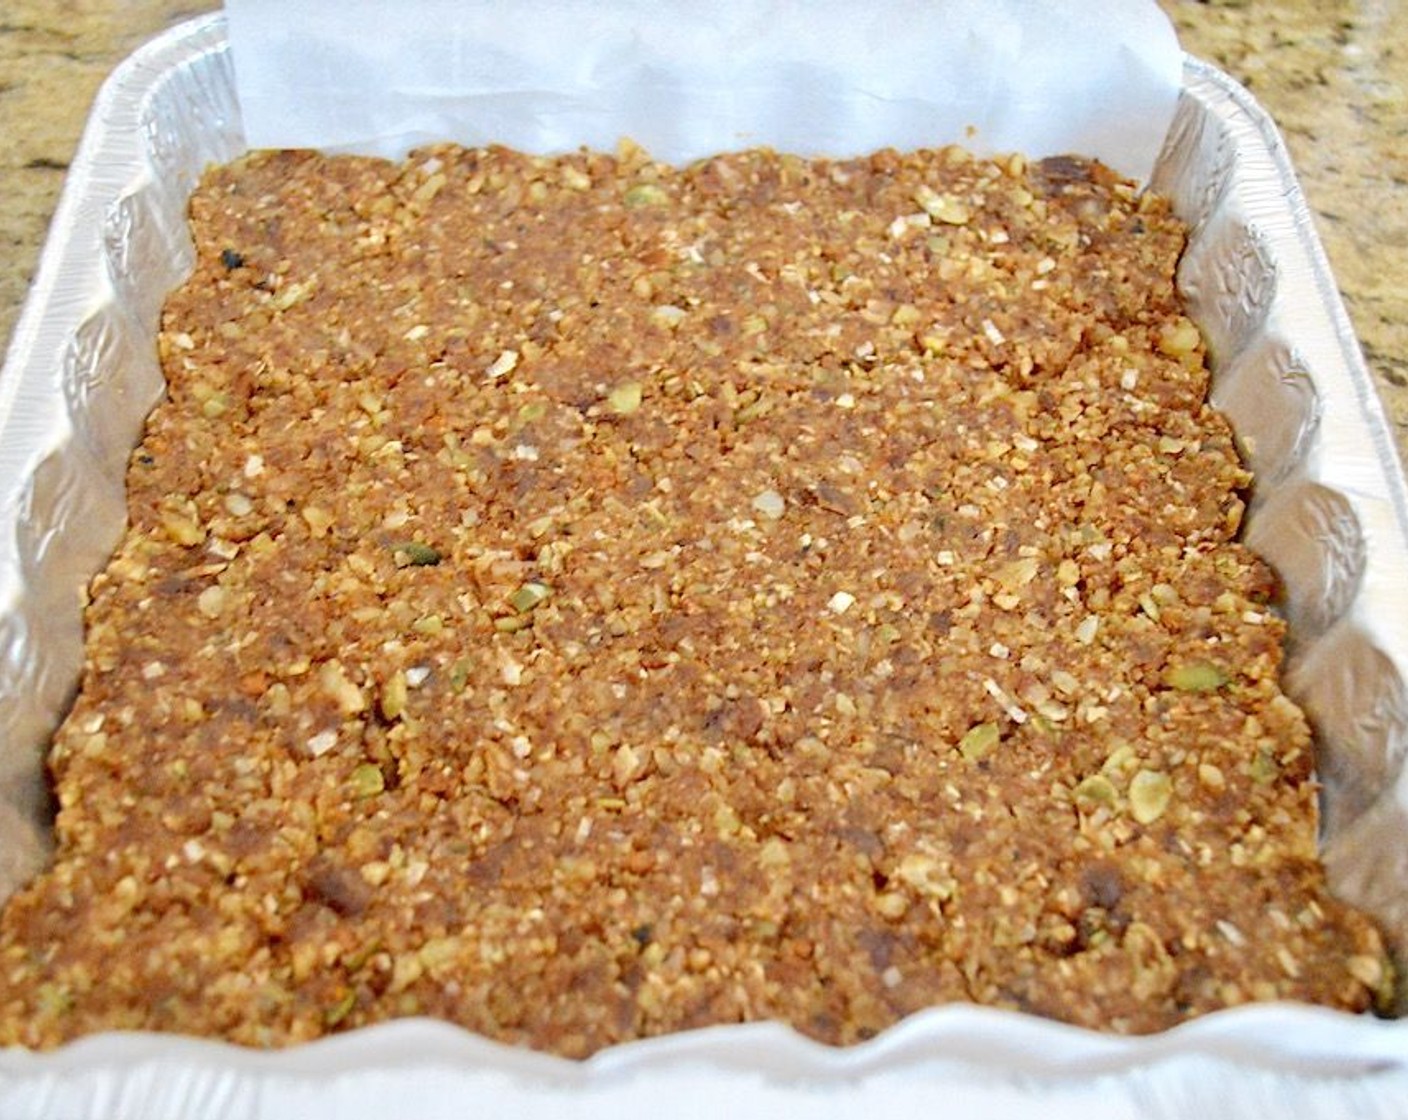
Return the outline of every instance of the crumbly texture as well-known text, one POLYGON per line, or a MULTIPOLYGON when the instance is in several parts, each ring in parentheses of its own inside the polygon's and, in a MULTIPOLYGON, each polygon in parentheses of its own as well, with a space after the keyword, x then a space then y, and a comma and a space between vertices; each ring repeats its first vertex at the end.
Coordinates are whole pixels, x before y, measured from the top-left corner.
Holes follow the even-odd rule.
POLYGON ((1294 999, 1361 1011, 1390 987, 1384 948, 1372 923, 1329 896, 1318 861, 1311 741, 1304 717, 1277 686, 1283 639, 1270 572, 1236 540, 1248 480, 1224 420, 1209 408, 1202 344, 1172 285, 1184 233, 1163 202, 1080 160, 982 162, 957 149, 829 161, 744 151, 673 170, 626 144, 619 153, 532 158, 503 149, 430 148, 406 162, 261 153, 209 173, 191 203, 199 264, 166 307, 160 348, 170 386, 130 464, 131 530, 92 588, 83 687, 52 749, 60 844, 54 866, 9 903, 0 926, 0 1040, 43 1048, 98 1029, 148 1027, 275 1047, 399 1015, 439 1016, 495 1038, 578 1057, 619 1041, 709 1024, 778 1018, 825 1042, 853 1043, 935 1003, 972 1000, 1119 1032, 1154 1032, 1201 1012, 1253 1000, 1294 999))

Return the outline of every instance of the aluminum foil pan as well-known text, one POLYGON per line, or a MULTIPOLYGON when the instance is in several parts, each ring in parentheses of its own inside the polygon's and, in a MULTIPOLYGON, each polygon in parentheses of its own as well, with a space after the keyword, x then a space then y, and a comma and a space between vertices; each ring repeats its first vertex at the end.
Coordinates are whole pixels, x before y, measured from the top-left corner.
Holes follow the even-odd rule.
MULTIPOLYGON (((101 1034, 46 1055, 0 1051, 0 1116, 84 1117, 461 1116, 468 1107, 524 1115, 624 1116, 716 1112, 821 1116, 941 1102, 947 1114, 1078 1116, 1390 1115, 1408 1096, 1408 1024, 1282 1004, 1220 1011, 1158 1036, 1120 1039, 994 1009, 949 1006, 918 1014, 866 1045, 832 1051, 773 1024, 718 1028, 614 1047, 581 1064, 500 1046, 439 1022, 403 1020, 274 1054, 157 1034, 101 1034)), ((1187 58, 1178 113, 1152 180, 1193 228, 1179 280, 1212 347, 1216 403, 1231 417, 1257 479, 1246 539, 1281 570, 1292 631, 1288 685, 1316 722, 1324 787, 1323 852, 1336 890, 1381 918, 1402 959, 1408 948, 1408 695, 1408 492, 1380 406, 1283 147, 1270 120, 1243 89, 1209 65, 1187 58)), ((138 52, 105 85, 70 173, 44 256, 0 378, 0 898, 44 863, 50 819, 42 765, 44 745, 72 695, 81 661, 80 591, 109 554, 124 524, 124 462, 162 388, 153 342, 161 299, 192 267, 184 204, 202 167, 245 151, 223 17, 216 15, 185 23, 138 52)))

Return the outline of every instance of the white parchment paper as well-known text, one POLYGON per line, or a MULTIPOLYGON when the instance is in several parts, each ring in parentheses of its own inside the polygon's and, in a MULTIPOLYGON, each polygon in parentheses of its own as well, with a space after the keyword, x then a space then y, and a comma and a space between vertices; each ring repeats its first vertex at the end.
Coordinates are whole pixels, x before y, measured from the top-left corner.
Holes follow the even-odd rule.
MULTIPOLYGON (((228 0, 228 18, 212 14, 175 29, 129 58, 100 94, 0 380, 0 894, 42 858, 42 749, 79 666, 78 589, 107 554, 122 520, 124 458, 160 385, 153 344, 159 300, 191 264, 184 218, 187 192, 202 168, 260 145, 313 145, 394 155, 425 139, 493 140, 543 150, 635 138, 671 160, 756 142, 815 153, 960 140, 980 149, 1089 153, 1140 179, 1164 144, 1153 187, 1172 196, 1195 232, 1183 281, 1219 354, 1222 402, 1257 449, 1257 536, 1291 573, 1299 676, 1319 712, 1336 805, 1325 853, 1333 874, 1397 930, 1408 931, 1408 707, 1399 667, 1408 666, 1408 498, 1385 421, 1274 125, 1230 79, 1188 59, 1173 132, 1163 137, 1179 81, 1173 33, 1152 2, 836 3, 494 3, 228 0)), ((1408 1024, 1276 1003, 1221 1011, 1159 1035, 1126 1039, 987 1008, 951 1005, 919 1013, 862 1047, 825 1049, 773 1023, 723 1028, 622 1045, 581 1064, 500 1046, 438 1021, 402 1020, 270 1054, 165 1034, 108 1032, 46 1054, 0 1049, 0 1120, 111 1120, 545 1116, 593 1117, 934 1115, 977 1118, 1388 1117, 1408 1114, 1408 1024)))
POLYGON ((538 153, 612 145, 627 135, 662 159, 679 162, 726 150, 761 144, 802 154, 838 154, 963 142, 981 152, 1020 150, 1033 157, 1074 152, 1099 158, 1129 177, 1147 179, 1174 112, 1181 80, 1181 52, 1169 21, 1152 0, 620 0, 400 0, 226 0, 238 96, 251 147, 308 147, 396 157, 429 140, 502 143, 538 153))

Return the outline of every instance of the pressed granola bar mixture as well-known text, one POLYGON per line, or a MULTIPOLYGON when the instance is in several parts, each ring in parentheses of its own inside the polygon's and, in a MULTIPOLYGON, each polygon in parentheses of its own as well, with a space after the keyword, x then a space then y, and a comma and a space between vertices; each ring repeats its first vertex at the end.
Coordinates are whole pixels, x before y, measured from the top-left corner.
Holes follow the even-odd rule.
POLYGON ((1304 718, 1276 684, 1284 627, 1268 608, 1273 578, 1235 539, 1248 481, 1223 420, 1208 408, 1201 342, 1171 283, 1184 234, 1163 203, 1079 160, 980 162, 957 150, 810 161, 753 150, 671 170, 627 145, 615 156, 432 148, 406 162, 261 153, 209 174, 192 202, 199 266, 167 305, 160 347, 171 389, 130 462, 131 531, 92 589, 83 688, 52 749, 60 844, 54 867, 8 903, 0 933, 0 1040, 43 1048, 97 1029, 152 1027, 272 1047, 398 1015, 438 1015, 493 1037, 574 1056, 623 1040, 706 1024, 776 1017, 828 1042, 854 1042, 937 1002, 973 1000, 1122 1032, 1154 1031, 1215 1007, 1280 997, 1363 1010, 1390 985, 1384 949, 1371 923, 1328 896, 1316 857, 1311 745, 1304 718))

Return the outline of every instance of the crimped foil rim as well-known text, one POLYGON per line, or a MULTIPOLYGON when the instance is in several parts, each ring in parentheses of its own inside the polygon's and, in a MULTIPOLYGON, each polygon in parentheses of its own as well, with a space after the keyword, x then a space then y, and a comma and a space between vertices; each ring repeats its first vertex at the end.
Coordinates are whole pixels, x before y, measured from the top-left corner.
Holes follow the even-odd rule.
MULTIPOLYGON (((94 1115, 152 1115, 136 1097, 166 1076, 185 1080, 174 1092, 212 1117, 263 1115, 303 1085, 329 1086, 377 1076, 385 1099, 411 1102, 429 1071, 440 1071, 434 1084, 475 1092, 479 1104, 522 1102, 531 1093, 559 1090, 613 1094, 615 1115, 631 1115, 630 1080, 698 1069, 792 1086, 798 1093, 914 1074, 915 1099, 929 1099, 931 1075, 981 1085, 1024 1084, 1035 1093, 1072 1080, 1148 1075, 1142 1094, 1162 1078, 1176 1088, 1217 1069, 1303 1079, 1352 1078, 1365 1085, 1378 1079, 1408 1089, 1408 1025, 1291 1004, 1263 1004, 1216 1012, 1159 1034, 1132 1038, 1103 1034, 1020 1013, 954 1004, 918 1013, 869 1042, 842 1050, 821 1045, 775 1023, 708 1028, 614 1046, 581 1063, 493 1043, 451 1024, 422 1019, 392 1021, 281 1051, 257 1051, 219 1042, 145 1032, 111 1032, 88 1037, 47 1053, 0 1051, 0 1091, 25 1094, 27 1115, 42 1115, 52 1106, 94 1115)), ((140 49, 116 70, 100 92, 54 220, 54 229, 0 378, 0 435, 9 432, 23 368, 50 360, 42 351, 60 346, 92 307, 65 306, 57 318, 47 304, 79 246, 77 223, 94 212, 92 164, 116 148, 130 157, 129 188, 148 173, 133 135, 141 128, 142 91, 168 68, 227 50, 224 17, 217 13, 179 24, 140 49)), ((1287 183, 1296 249, 1307 256, 1340 353, 1338 374, 1354 389, 1360 423, 1373 438, 1382 476, 1356 498, 1389 509, 1398 554, 1408 550, 1408 492, 1372 384, 1279 135, 1248 93, 1215 67, 1185 55, 1185 87, 1204 86, 1233 101, 1256 132, 1287 183)), ((9 535, 0 540, 0 611, 21 592, 9 535)), ((0 515, 9 517, 20 492, 15 484, 0 481, 0 515)), ((1186 1097, 1144 1098, 1145 1115, 1179 1115, 1159 1105, 1186 1097)), ((1389 643, 1397 666, 1408 664, 1404 639, 1389 643)), ((74 435, 65 425, 36 456, 74 435)), ((90 285, 97 299, 103 290, 100 276, 90 285)))

